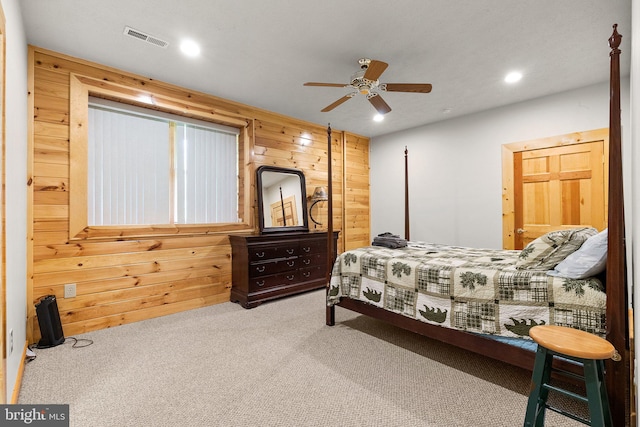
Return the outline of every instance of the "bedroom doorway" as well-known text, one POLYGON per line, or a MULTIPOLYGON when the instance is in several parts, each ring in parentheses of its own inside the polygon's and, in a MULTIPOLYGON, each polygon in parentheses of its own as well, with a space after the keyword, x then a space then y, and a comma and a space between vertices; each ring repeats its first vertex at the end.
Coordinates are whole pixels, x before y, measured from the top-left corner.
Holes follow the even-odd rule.
POLYGON ((591 226, 600 230, 606 227, 607 196, 606 192, 608 172, 607 166, 608 152, 608 129, 600 129, 593 131, 583 132, 505 145, 503 147, 503 247, 507 249, 521 249, 534 239, 552 230, 584 226, 591 226))

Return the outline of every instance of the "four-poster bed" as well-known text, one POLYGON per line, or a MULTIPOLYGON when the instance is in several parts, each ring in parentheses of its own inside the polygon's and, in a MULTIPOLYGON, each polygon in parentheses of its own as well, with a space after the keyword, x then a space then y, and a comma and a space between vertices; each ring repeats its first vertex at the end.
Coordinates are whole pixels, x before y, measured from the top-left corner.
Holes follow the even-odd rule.
MULTIPOLYGON (((605 336, 613 345, 621 357, 619 361, 610 360, 606 361, 606 381, 614 425, 625 425, 630 416, 630 389, 631 385, 630 362, 628 304, 626 273, 622 176, 621 141, 619 47, 621 39, 615 24, 609 42, 611 49, 610 96, 609 159, 608 248, 606 256, 607 263, 605 283, 607 288, 599 291, 603 298, 599 303, 606 317, 601 331, 591 331, 605 336)), ((514 365, 529 369, 533 367, 535 353, 530 346, 513 345, 509 340, 496 340, 493 336, 452 329, 407 317, 401 304, 394 312, 349 296, 349 278, 346 279, 346 292, 342 292, 342 277, 328 277, 326 325, 335 325, 335 305, 382 320, 404 329, 429 337, 514 365)), ((329 200, 329 212, 332 212, 331 161, 331 131, 329 126, 328 130, 329 200)), ((408 208, 408 193, 405 148, 405 238, 409 241, 408 208)), ((336 264, 335 276, 340 275, 339 264, 349 270, 351 260, 355 264, 360 262, 359 256, 366 256, 357 252, 345 263, 339 260, 336 264)), ((422 251, 428 254, 436 253, 439 249, 428 246, 422 251)), ((367 289, 368 293, 378 298, 379 289, 367 289)), ((332 235, 333 223, 329 214, 328 235, 332 235)), ((327 242, 330 261, 334 258, 330 242, 327 242)), ((411 266, 415 272, 420 261, 415 261, 411 266)), ((394 275, 402 276, 402 271, 394 271, 394 275)), ((500 261, 503 254, 493 258, 500 261)), ((404 264, 395 264, 399 269, 404 264)))

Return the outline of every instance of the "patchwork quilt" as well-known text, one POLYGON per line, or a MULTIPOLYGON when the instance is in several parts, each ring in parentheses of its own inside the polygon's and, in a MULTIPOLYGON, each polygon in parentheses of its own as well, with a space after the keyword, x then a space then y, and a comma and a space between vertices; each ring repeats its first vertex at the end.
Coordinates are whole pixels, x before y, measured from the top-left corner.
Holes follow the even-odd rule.
POLYGON ((532 326, 546 324, 568 326, 604 336, 605 332, 606 295, 602 282, 595 278, 578 280, 549 276, 546 270, 518 270, 516 264, 520 251, 512 250, 477 249, 426 243, 410 242, 407 247, 399 249, 371 246, 348 251, 339 255, 334 265, 327 300, 328 305, 335 305, 342 298, 356 299, 423 322, 478 333, 530 339, 527 333, 532 326))

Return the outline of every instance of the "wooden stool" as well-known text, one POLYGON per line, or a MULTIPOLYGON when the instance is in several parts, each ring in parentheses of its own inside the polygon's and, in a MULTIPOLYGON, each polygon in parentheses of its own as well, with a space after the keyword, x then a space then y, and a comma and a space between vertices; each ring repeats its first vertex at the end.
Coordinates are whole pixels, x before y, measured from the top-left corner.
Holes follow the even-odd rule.
POLYGON ((588 425, 603 427, 612 425, 610 410, 604 380, 604 359, 612 358, 617 354, 613 345, 604 339, 590 333, 567 327, 548 325, 540 325, 530 329, 529 335, 538 345, 532 377, 531 391, 529 396, 524 425, 540 427, 544 425, 545 409, 549 409, 556 412, 588 425), (565 374, 578 378, 584 381, 586 385, 586 397, 549 384, 551 376, 553 359, 554 355, 581 363, 584 367, 584 377, 566 372, 565 374), (550 390, 587 403, 591 420, 587 420, 557 408, 552 407, 547 404, 547 398, 550 390))

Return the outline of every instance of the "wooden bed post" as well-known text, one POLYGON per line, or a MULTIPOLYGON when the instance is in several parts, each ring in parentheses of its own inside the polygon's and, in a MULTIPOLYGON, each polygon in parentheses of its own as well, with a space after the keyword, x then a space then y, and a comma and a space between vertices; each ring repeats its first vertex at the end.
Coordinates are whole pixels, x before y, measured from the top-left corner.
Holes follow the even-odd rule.
MULTIPOLYGON (((327 295, 330 289, 330 281, 333 264, 334 255, 333 252, 333 202, 332 179, 332 141, 330 124, 328 124, 327 131, 327 150, 328 172, 328 182, 327 186, 328 196, 328 211, 327 246, 327 264, 326 271, 327 291, 327 295)), ((335 323, 335 305, 326 306, 326 324, 332 327, 335 323)))
POLYGON ((404 151, 405 157, 405 207, 404 205, 405 213, 405 238, 407 241, 410 240, 410 234, 409 211, 409 205, 408 172, 408 150, 406 146, 404 151))
POLYGON ((609 41, 610 49, 610 73, 609 178, 608 229, 608 244, 606 277, 607 301, 606 337, 613 345, 620 355, 621 361, 607 360, 606 365, 606 383, 614 425, 619 426, 626 425, 626 417, 630 415, 630 377, 628 308, 628 299, 626 273, 626 255, 624 213, 623 182, 621 144, 620 93, 620 73, 619 56, 621 52, 619 48, 622 36, 618 33, 616 23, 609 41))

